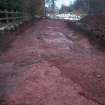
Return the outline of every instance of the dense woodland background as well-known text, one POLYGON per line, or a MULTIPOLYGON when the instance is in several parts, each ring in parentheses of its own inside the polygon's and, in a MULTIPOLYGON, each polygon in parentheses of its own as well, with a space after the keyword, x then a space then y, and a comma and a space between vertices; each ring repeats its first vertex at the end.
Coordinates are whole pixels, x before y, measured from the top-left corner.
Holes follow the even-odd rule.
MULTIPOLYGON (((0 10, 5 10, 5 9, 9 11, 14 10, 14 11, 18 11, 22 12, 26 15, 30 17, 34 17, 33 16, 38 14, 39 15, 43 15, 44 13, 44 0, 0 0, 0 10)), ((69 7, 68 6, 68 11, 81 11, 81 10, 85 12, 92 13, 105 13, 105 0, 76 0, 74 4, 69 7)), ((45 0, 46 4, 47 2, 51 4, 51 7, 49 7, 53 9, 57 8, 55 6, 55 1, 57 0, 45 0)), ((62 11, 66 8, 67 10, 67 7, 62 6, 61 11, 62 11)))
POLYGON ((17 11, 22 12, 22 13, 30 18, 34 17, 35 13, 36 14, 42 15, 43 11, 42 5, 42 1, 40 0, 0 0, 0 10, 3 11, 5 10, 10 11, 17 11))
MULTIPOLYGON (((82 12, 84 11, 86 13, 105 13, 105 0, 75 0, 75 2, 71 5, 67 7, 68 6, 62 5, 62 7, 60 9, 60 13, 62 13, 66 10, 69 12, 75 11, 79 12, 83 11, 82 12)), ((56 7, 56 1, 58 0, 46 0, 46 3, 50 4, 49 5, 49 9, 53 11, 55 8, 55 10, 59 8, 56 7)))
POLYGON ((85 12, 92 13, 105 13, 105 0, 76 0, 76 1, 72 7, 72 8, 77 10, 80 9, 84 10, 85 12))

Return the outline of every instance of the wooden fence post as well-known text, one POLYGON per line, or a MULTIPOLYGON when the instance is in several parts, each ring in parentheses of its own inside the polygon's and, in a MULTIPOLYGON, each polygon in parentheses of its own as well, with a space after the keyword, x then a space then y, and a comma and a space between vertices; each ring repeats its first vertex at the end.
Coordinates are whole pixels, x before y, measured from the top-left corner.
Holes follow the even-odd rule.
POLYGON ((15 22, 15 18, 13 17, 15 17, 15 13, 13 9, 11 12, 11 17, 14 18, 10 20, 14 23, 15 22))
POLYGON ((19 23, 22 21, 24 21, 25 17, 22 12, 15 11, 11 10, 13 11, 9 11, 5 9, 4 11, 0 11, 1 16, 2 15, 2 13, 4 17, 1 17, 0 20, 0 21, 3 25, 2 21, 5 21, 5 25, 8 25, 10 23, 14 23, 12 24, 19 23))
POLYGON ((8 11, 7 10, 3 11, 5 12, 6 20, 7 25, 9 22, 8 11))

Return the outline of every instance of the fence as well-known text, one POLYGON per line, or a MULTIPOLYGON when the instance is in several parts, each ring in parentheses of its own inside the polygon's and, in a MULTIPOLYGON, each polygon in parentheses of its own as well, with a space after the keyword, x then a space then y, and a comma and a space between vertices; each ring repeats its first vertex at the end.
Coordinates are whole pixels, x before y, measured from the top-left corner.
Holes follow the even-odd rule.
POLYGON ((0 11, 0 32, 6 30, 10 30, 15 27, 20 26, 18 25, 24 22, 26 18, 26 16, 24 16, 22 12, 15 11, 11 11, 3 10, 5 11, 0 11))
POLYGON ((6 23, 7 24, 13 22, 18 22, 16 21, 21 20, 22 22, 23 18, 24 18, 22 13, 17 11, 11 11, 3 10, 5 11, 0 11, 0 23, 6 23))

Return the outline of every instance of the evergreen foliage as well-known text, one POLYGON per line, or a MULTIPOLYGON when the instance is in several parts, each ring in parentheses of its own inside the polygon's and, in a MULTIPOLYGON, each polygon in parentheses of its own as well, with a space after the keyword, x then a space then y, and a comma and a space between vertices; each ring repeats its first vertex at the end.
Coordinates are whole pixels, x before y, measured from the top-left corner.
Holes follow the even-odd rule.
POLYGON ((74 11, 75 10, 82 9, 84 11, 88 11, 90 13, 105 13, 105 0, 76 0, 73 6, 74 11))
POLYGON ((0 9, 3 10, 5 9, 10 10, 15 10, 22 11, 22 0, 0 0, 0 9))

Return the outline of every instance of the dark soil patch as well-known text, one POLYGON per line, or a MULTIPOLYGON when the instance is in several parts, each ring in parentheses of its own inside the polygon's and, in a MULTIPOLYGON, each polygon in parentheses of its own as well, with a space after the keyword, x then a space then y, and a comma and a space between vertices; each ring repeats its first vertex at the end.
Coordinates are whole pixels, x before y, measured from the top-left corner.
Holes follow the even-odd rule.
POLYGON ((29 21, 28 21, 20 25, 16 30, 16 31, 5 32, 1 32, 0 35, 0 54, 3 52, 5 52, 9 50, 10 47, 11 49, 11 43, 15 40, 17 36, 22 35, 22 33, 28 29, 28 28, 32 27, 33 23, 34 25, 36 21, 37 22, 39 20, 31 20, 29 21))

